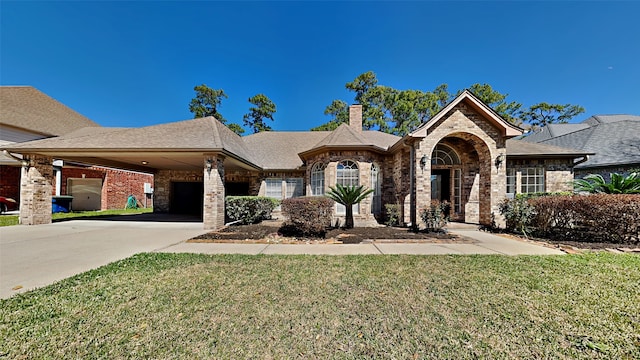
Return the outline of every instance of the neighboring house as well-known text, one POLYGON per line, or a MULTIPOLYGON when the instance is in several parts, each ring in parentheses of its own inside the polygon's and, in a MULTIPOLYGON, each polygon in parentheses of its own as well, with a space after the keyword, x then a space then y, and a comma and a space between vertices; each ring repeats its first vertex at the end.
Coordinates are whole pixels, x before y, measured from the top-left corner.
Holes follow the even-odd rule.
MULTIPOLYGON (((350 122, 333 131, 315 132, 266 132, 240 137, 212 117, 202 118, 140 128, 84 128, 63 136, 8 146, 9 151, 22 154, 29 162, 27 174, 31 180, 21 194, 35 205, 20 212, 23 224, 47 222, 46 213, 37 206, 51 201, 37 191, 50 181, 51 159, 54 158, 154 173, 154 212, 191 212, 203 215, 205 229, 215 229, 224 226, 224 198, 226 194, 270 196, 281 199, 303 195, 318 196, 325 194, 334 184, 363 185, 375 191, 354 210, 356 220, 372 220, 376 217, 384 217, 384 204, 396 204, 400 206, 405 223, 416 223, 419 218, 419 211, 435 200, 451 202, 453 220, 483 224, 505 224, 499 212, 499 204, 512 193, 571 190, 574 162, 584 160, 588 152, 513 140, 522 130, 506 121, 469 91, 465 91, 415 131, 403 137, 362 129, 362 105, 350 106, 350 122)), ((335 216, 341 216, 345 209, 336 205, 335 216)))
POLYGON ((640 116, 632 115, 595 115, 579 123, 571 124, 550 124, 527 136, 521 140, 534 143, 559 146, 594 153, 588 160, 575 166, 575 176, 581 178, 589 174, 600 174, 608 179, 610 173, 619 173, 626 174, 640 169, 640 116))
MULTIPOLYGON (((29 86, 0 86, 0 148, 35 140, 59 137, 83 128, 97 130, 101 127, 96 123, 36 89, 29 86)), ((145 197, 143 186, 145 182, 153 184, 153 176, 149 174, 135 173, 109 168, 93 166, 93 162, 65 162, 54 156, 51 189, 52 195, 74 195, 72 206, 74 210, 94 210, 114 208, 123 208, 129 195, 134 194, 144 205, 145 197)), ((0 195, 20 200, 21 170, 22 166, 20 156, 12 156, 1 153, 0 158, 0 195)), ((151 205, 149 198, 146 204, 151 205)))

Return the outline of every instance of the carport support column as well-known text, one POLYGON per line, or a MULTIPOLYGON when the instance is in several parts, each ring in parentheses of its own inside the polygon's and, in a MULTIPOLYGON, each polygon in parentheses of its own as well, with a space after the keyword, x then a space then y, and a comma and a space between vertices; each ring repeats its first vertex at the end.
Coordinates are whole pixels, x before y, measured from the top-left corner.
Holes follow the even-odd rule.
POLYGON ((216 154, 205 154, 204 159, 204 186, 203 217, 204 229, 218 229, 224 226, 224 221, 225 215, 224 211, 225 207, 224 202, 225 195, 224 184, 224 168, 223 163, 224 157, 216 154))
POLYGON ((52 161, 51 157, 36 155, 26 155, 25 158, 28 162, 28 165, 23 166, 21 174, 20 203, 20 208, 19 223, 25 225, 30 225, 47 224, 52 222, 52 196, 54 175, 52 161))

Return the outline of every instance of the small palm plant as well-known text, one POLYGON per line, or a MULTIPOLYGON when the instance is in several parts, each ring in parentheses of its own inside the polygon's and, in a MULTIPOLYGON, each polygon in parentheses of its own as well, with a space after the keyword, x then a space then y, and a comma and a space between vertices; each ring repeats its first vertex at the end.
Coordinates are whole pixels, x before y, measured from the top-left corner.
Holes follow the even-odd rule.
POLYGON ((610 182, 606 182, 602 176, 598 174, 591 174, 586 176, 582 179, 578 179, 574 181, 574 188, 578 191, 583 191, 591 193, 624 194, 640 194, 640 173, 634 172, 626 176, 616 173, 610 173, 610 182))
POLYGON ((345 228, 349 229, 354 227, 353 212, 353 205, 359 203, 367 197, 374 190, 370 189, 365 189, 364 185, 356 186, 344 186, 337 183, 335 187, 330 187, 330 191, 325 195, 340 204, 344 205, 346 209, 345 220, 345 228))

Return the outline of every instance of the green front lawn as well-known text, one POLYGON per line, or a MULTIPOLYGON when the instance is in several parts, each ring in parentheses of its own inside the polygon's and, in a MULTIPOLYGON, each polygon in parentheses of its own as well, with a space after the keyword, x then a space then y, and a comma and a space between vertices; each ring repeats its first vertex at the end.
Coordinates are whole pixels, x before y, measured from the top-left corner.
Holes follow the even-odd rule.
POLYGON ((236 358, 395 358, 399 359, 446 358, 576 358, 631 359, 640 357, 640 256, 603 253, 544 257, 536 256, 264 256, 168 254, 140 254, 71 278, 54 285, 0 302, 0 358, 177 358, 181 359, 236 358))
MULTIPOLYGON (((154 212, 152 208, 139 208, 141 209, 118 210, 87 211, 83 211, 64 213, 56 213, 52 214, 52 220, 54 221, 69 220, 82 218, 97 217, 117 215, 131 215, 154 212)), ((18 215, 2 215, 0 218, 0 226, 9 226, 18 224, 18 215)))

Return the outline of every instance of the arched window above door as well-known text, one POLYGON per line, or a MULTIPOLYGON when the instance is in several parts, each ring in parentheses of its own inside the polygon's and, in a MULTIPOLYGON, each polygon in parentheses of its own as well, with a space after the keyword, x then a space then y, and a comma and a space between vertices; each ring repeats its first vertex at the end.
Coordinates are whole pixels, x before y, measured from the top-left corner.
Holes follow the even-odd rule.
POLYGON ((443 144, 438 144, 433 151, 431 158, 431 165, 460 165, 460 159, 456 152, 450 147, 443 144))

